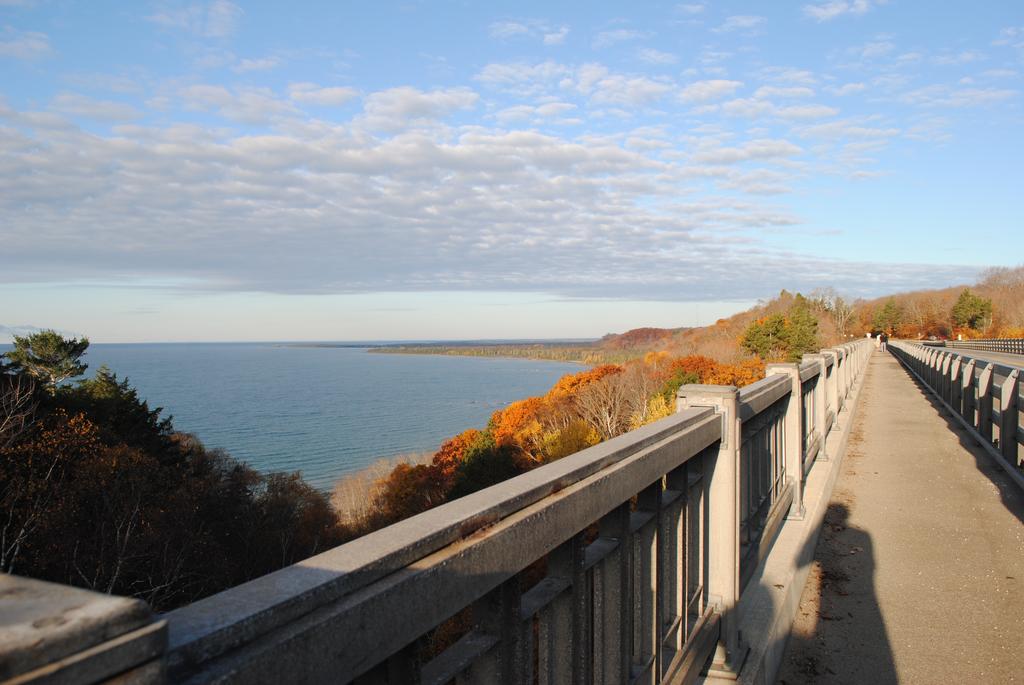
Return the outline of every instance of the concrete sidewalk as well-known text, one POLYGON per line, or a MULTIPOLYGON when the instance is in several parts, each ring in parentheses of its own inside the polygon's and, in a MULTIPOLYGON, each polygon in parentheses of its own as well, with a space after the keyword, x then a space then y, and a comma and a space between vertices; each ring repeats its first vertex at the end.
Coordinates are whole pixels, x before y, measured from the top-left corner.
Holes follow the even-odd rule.
POLYGON ((889 353, 874 352, 869 366, 847 453, 833 495, 778 680, 786 685, 805 683, 1024 683, 1024 495, 956 422, 950 419, 889 353))

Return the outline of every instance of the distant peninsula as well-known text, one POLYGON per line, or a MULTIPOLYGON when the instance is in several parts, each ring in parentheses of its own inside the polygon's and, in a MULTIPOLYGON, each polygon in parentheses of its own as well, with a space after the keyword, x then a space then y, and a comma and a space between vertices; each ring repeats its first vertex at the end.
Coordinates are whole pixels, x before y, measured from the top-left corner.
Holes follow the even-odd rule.
POLYGON ((649 351, 663 345, 687 328, 668 329, 647 327, 635 329, 619 334, 608 334, 599 339, 589 341, 569 340, 467 341, 388 344, 371 347, 369 352, 389 354, 421 354, 463 356, 519 358, 595 364, 621 363, 641 357, 649 351))

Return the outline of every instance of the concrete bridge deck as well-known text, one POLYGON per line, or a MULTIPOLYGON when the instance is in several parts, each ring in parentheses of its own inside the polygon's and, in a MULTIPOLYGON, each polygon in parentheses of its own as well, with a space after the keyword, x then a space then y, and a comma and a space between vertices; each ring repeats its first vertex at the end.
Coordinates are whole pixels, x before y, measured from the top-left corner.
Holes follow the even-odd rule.
POLYGON ((778 680, 779 684, 816 683, 1024 683, 1024 494, 949 413, 889 354, 875 351, 870 360, 848 449, 830 505, 778 680))

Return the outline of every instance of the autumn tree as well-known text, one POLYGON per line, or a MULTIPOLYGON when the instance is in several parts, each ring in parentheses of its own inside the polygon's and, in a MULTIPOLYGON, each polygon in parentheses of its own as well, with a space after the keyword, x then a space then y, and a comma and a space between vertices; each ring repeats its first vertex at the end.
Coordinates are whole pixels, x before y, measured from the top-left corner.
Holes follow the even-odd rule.
POLYGON ((88 368, 86 363, 79 361, 90 344, 87 338, 65 338, 54 330, 46 330, 26 336, 14 336, 14 349, 5 354, 17 371, 21 370, 47 384, 51 394, 55 394, 57 386, 64 380, 81 375, 88 368))

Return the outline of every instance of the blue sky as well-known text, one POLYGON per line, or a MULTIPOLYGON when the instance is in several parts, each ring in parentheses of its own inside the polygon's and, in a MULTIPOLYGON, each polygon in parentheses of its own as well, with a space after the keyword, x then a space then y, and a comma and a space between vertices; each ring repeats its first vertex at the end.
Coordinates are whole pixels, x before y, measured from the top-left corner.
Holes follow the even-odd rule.
POLYGON ((0 326, 34 325, 84 333, 96 341, 587 337, 643 325, 674 326, 707 323, 779 292, 832 287, 849 298, 972 282, 984 268, 1023 263, 1020 159, 1023 152, 1024 4, 856 0, 774 3, 416 2, 393 3, 83 2, 0 0, 0 326))

